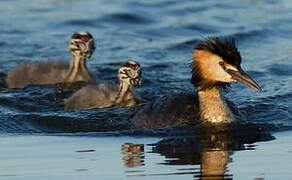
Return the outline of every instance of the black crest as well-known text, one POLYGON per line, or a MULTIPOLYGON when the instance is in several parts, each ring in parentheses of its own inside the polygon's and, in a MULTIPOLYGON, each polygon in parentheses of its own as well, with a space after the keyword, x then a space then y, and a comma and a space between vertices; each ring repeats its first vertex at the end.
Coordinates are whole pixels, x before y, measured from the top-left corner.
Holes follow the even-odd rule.
POLYGON ((241 62, 241 57, 239 52, 235 44, 235 42, 233 38, 227 38, 227 37, 222 40, 221 40, 217 37, 213 38, 208 38, 207 41, 200 43, 199 43, 195 49, 198 50, 203 50, 208 51, 219 56, 220 57, 229 64, 239 67, 241 62))

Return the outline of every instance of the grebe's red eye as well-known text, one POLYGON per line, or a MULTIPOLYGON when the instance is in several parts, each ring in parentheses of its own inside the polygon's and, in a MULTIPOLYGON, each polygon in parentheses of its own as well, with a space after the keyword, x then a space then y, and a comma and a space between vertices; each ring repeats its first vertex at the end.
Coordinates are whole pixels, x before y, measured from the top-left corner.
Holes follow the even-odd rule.
POLYGON ((85 35, 82 35, 81 38, 82 40, 87 41, 89 40, 89 36, 85 35))
POLYGON ((220 66, 224 66, 226 64, 222 61, 220 61, 219 64, 220 66))

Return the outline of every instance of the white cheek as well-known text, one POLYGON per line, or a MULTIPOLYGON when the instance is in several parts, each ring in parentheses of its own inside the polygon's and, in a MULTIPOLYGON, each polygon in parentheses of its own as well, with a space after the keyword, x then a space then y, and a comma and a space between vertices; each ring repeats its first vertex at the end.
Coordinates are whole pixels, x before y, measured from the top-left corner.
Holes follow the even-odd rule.
POLYGON ((225 71, 224 71, 222 67, 218 66, 216 66, 212 68, 216 70, 214 71, 213 72, 216 78, 215 79, 219 81, 223 81, 228 82, 230 81, 232 77, 225 71))
POLYGON ((230 74, 229 74, 220 67, 221 68, 218 68, 215 74, 216 74, 215 77, 215 78, 217 81, 226 82, 233 82, 235 81, 230 74))
POLYGON ((233 79, 231 75, 227 73, 226 72, 227 76, 227 79, 231 81, 233 81, 233 79))
POLYGON ((232 77, 231 75, 224 71, 225 72, 224 81, 225 82, 235 82, 235 81, 232 77))

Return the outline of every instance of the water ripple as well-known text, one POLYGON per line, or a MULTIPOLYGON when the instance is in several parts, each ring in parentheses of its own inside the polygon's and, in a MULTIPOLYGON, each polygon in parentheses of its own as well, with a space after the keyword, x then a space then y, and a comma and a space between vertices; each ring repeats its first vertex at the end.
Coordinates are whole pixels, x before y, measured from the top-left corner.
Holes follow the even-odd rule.
POLYGON ((68 20, 62 23, 64 25, 74 26, 89 27, 103 27, 103 25, 102 25, 100 20, 97 18, 95 19, 85 19, 81 20, 83 19, 68 20))
POLYGON ((145 16, 135 14, 125 13, 116 13, 114 14, 110 14, 103 17, 103 21, 107 21, 112 23, 125 24, 148 24, 153 22, 154 21, 150 19, 145 17, 145 16))
MULTIPOLYGON (((172 96, 184 92, 196 92, 190 82, 190 70, 189 65, 195 45, 209 36, 220 35, 232 36, 238 43, 245 57, 243 63, 251 76, 258 81, 265 90, 261 93, 256 93, 251 89, 243 89, 241 85, 236 85, 226 96, 234 101, 246 115, 250 122, 265 127, 270 125, 274 128, 292 127, 291 114, 291 81, 292 69, 289 59, 291 59, 290 37, 291 11, 290 3, 282 1, 274 1, 272 6, 270 1, 222 2, 209 1, 199 2, 186 0, 178 1, 173 0, 141 1, 110 1, 111 7, 108 1, 96 1, 88 0, 88 5, 77 1, 47 2, 37 6, 37 0, 33 0, 23 6, 17 6, 18 1, 5 2, 6 7, 12 7, 10 14, 7 10, 0 16, 2 25, 0 29, 1 65, 0 83, 0 90, 1 132, 100 132, 117 130, 121 134, 121 130, 125 130, 130 135, 129 122, 132 116, 140 107, 129 109, 110 108, 87 111, 67 112, 63 110, 64 103, 63 99, 69 97, 74 91, 67 90, 59 97, 55 87, 31 86, 20 89, 7 89, 5 84, 6 74, 10 69, 28 58, 33 61, 43 58, 68 57, 67 44, 72 32, 81 30, 90 31, 98 40, 98 46, 95 61, 91 61, 89 67, 96 76, 105 81, 117 82, 117 70, 123 60, 129 57, 137 59, 143 67, 143 86, 136 89, 142 99, 142 105, 153 102, 160 97, 168 95, 172 96), (263 61, 254 61, 255 58, 263 61)), ((170 133, 165 130, 144 132, 144 134, 160 135, 170 133)), ((138 130, 131 135, 140 134, 138 130)), ((173 133, 180 134, 176 129, 173 133)))

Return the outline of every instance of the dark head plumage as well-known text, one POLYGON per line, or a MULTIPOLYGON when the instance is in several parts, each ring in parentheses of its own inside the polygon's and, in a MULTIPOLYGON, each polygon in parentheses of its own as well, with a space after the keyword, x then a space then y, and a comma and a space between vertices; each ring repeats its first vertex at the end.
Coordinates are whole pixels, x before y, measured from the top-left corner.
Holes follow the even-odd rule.
POLYGON ((227 87, 232 82, 240 82, 244 84, 257 90, 261 91, 260 86, 240 67, 241 61, 241 57, 233 39, 231 38, 224 38, 222 41, 218 38, 210 38, 206 41, 198 44, 193 54, 192 73, 192 77, 191 82, 196 86, 198 90, 213 88, 227 87))
POLYGON ((89 39, 93 39, 93 36, 88 32, 76 32, 72 35, 71 39, 81 39, 83 35, 84 36, 88 36, 89 39))
POLYGON ((71 37, 69 48, 74 55, 77 56, 83 57, 87 59, 90 59, 96 48, 95 45, 93 37, 89 32, 81 31, 83 32, 75 32, 71 37))
POLYGON ((120 66, 123 67, 128 67, 134 70, 135 70, 141 67, 139 63, 134 61, 128 61, 124 63, 120 66))
POLYGON ((219 56, 220 57, 229 64, 233 65, 237 67, 240 66, 241 60, 240 52, 238 50, 235 44, 235 40, 232 38, 225 37, 223 40, 221 40, 217 37, 213 37, 215 38, 208 38, 207 41, 199 43, 196 47, 195 49, 198 50, 203 50, 208 51, 219 56))
MULTIPOLYGON (((214 38, 208 38, 207 40, 200 43, 196 45, 195 51, 205 51, 218 56, 228 64, 232 65, 236 67, 240 67, 241 61, 241 56, 235 44, 235 42, 233 38, 228 38, 226 37, 221 40, 221 39, 217 37, 212 37, 214 38)), ((199 62, 195 59, 194 60, 192 66, 192 77, 191 82, 199 89, 207 89, 215 87, 220 87, 225 88, 230 86, 228 82, 223 82, 211 80, 204 78, 201 71, 199 62)))

